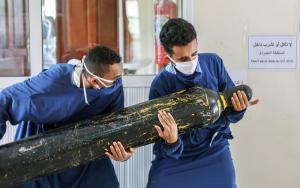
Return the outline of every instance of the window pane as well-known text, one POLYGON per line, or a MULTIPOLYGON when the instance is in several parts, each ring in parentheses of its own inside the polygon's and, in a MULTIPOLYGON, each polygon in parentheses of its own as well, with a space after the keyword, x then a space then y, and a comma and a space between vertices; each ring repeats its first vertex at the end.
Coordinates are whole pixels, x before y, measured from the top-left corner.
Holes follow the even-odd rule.
POLYGON ((124 67, 127 74, 145 75, 154 74, 158 72, 158 70, 168 63, 167 59, 165 57, 165 52, 161 45, 160 45, 158 36, 162 26, 168 19, 177 17, 178 15, 179 6, 176 0, 154 0, 150 1, 138 0, 126 0, 125 13, 126 17, 125 22, 124 40, 125 42, 125 50, 124 54, 125 58, 125 63, 124 67))
POLYGON ((118 0, 63 0, 59 1, 51 0, 43 0, 42 14, 43 16, 43 54, 44 68, 47 68, 53 64, 58 63, 66 63, 71 59, 81 59, 87 52, 91 48, 98 44, 102 44, 111 48, 117 52, 119 51, 118 40, 118 0))
POLYGON ((71 58, 80 59, 91 48, 99 44, 110 47, 121 55, 124 62, 124 74, 148 75, 157 73, 158 68, 156 63, 165 63, 160 60, 163 59, 165 54, 155 38, 155 31, 159 32, 160 27, 171 17, 177 17, 177 13, 179 9, 176 0, 88 0, 63 0, 59 1, 51 0, 43 0, 43 46, 44 68, 47 68, 53 64, 58 63, 67 63, 71 58))
POLYGON ((13 7, 14 25, 14 38, 15 46, 20 48, 24 48, 26 44, 26 38, 24 37, 26 34, 26 19, 24 20, 28 15, 26 15, 27 13, 24 0, 15 0, 13 1, 14 5, 13 7))
POLYGON ((0 46, 0 77, 19 76, 30 76, 30 66, 28 54, 29 52, 29 29, 28 6, 28 0, 0 0, 0 35, 1 39, 0 46))
POLYGON ((56 13, 56 0, 45 0, 47 1, 43 1, 43 5, 42 10, 43 10, 42 15, 42 29, 43 49, 43 62, 45 67, 43 68, 46 68, 53 64, 56 64, 56 13))
POLYGON ((7 20, 6 9, 6 5, 5 0, 0 0, 0 39, 1 37, 0 44, 0 48, 6 48, 7 46, 7 20))

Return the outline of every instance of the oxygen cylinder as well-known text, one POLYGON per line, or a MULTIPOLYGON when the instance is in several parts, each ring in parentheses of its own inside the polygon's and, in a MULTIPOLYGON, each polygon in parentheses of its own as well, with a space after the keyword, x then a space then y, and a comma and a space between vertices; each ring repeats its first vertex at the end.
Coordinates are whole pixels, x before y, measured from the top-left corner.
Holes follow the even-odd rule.
POLYGON ((68 168, 75 167, 105 156, 105 153, 114 141, 120 141, 125 148, 143 146, 155 142, 159 137, 153 125, 160 125, 157 115, 159 111, 163 110, 171 113, 178 124, 178 131, 180 135, 194 129, 203 128, 208 126, 216 121, 224 110, 231 107, 230 99, 233 93, 239 90, 245 92, 249 100, 252 96, 251 88, 245 85, 241 85, 232 89, 222 92, 218 92, 198 86, 159 98, 128 107, 116 112, 95 117, 74 123, 34 136, 1 146, 0 151, 0 187, 3 187, 15 185, 68 168))

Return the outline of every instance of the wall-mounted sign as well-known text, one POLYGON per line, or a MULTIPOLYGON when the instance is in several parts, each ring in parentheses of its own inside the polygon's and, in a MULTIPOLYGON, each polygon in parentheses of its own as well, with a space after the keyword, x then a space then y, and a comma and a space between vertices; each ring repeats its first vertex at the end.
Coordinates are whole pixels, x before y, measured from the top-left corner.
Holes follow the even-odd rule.
POLYGON ((271 69, 295 69, 297 66, 297 36, 270 36, 267 35, 263 36, 249 36, 248 58, 249 68, 252 69, 264 69, 262 68, 271 69))

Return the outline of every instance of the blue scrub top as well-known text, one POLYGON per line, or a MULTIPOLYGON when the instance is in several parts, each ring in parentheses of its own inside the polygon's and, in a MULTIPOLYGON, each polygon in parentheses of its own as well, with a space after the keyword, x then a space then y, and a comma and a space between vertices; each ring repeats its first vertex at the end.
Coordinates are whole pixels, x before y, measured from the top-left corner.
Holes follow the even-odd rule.
MULTIPOLYGON (((74 69, 74 65, 66 64, 58 64, 53 66, 48 70, 43 72, 38 75, 27 80, 9 87, 1 91, 0 96, 0 139, 4 135, 6 128, 5 122, 9 121, 13 124, 19 124, 15 138, 17 140, 48 131, 69 123, 92 117, 98 115, 115 111, 124 108, 124 96, 122 83, 121 79, 117 80, 115 85, 110 88, 105 88, 100 90, 90 89, 86 89, 88 100, 90 105, 85 104, 83 89, 75 86, 72 81, 72 74, 74 69)), ((29 182, 17 187, 28 188, 36 188, 41 187, 46 188, 55 187, 82 187, 87 188, 98 187, 103 188, 120 187, 111 161, 107 157, 102 159, 93 161, 81 166, 65 170, 45 177, 41 177, 34 181, 29 182)))
MULTIPOLYGON (((241 119, 246 111, 236 112, 231 108, 227 108, 216 122, 208 127, 203 129, 197 129, 191 132, 179 136, 180 142, 176 145, 167 145, 163 139, 155 143, 153 151, 155 155, 149 175, 148 188, 170 187, 174 188, 179 187, 212 188, 235 187, 235 180, 234 169, 228 145, 228 140, 233 138, 231 131, 229 127, 230 123, 236 123, 241 119)), ((198 54, 198 62, 195 73, 191 75, 186 75, 178 71, 170 64, 156 76, 152 83, 150 90, 149 98, 152 99, 164 96, 174 92, 186 89, 195 86, 200 86, 211 89, 215 91, 223 91, 235 86, 228 74, 220 57, 215 54, 209 53, 198 54)))

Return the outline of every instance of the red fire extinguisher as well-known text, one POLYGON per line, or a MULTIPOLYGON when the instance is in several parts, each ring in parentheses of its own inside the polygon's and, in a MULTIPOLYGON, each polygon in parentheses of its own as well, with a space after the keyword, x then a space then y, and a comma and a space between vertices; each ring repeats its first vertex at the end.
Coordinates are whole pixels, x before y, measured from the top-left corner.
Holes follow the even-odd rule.
POLYGON ((161 43, 160 44, 159 36, 162 26, 171 18, 176 18, 177 16, 177 8, 176 3, 175 3, 171 0, 157 0, 154 7, 155 13, 155 62, 158 66, 158 71, 162 70, 169 62, 169 61, 166 56, 167 55, 161 43))

